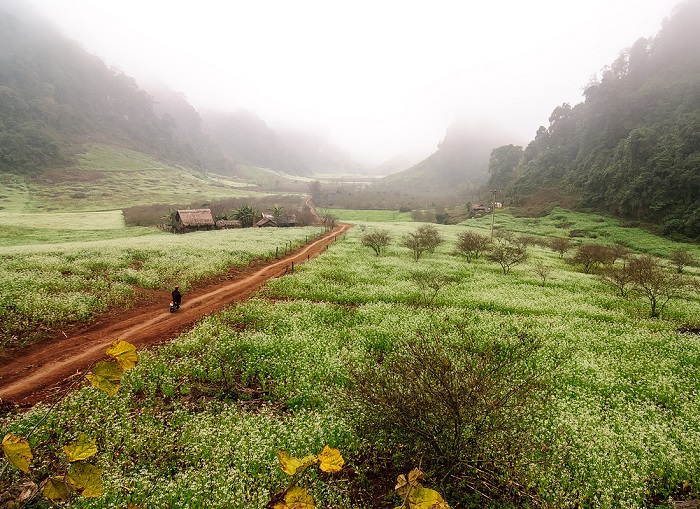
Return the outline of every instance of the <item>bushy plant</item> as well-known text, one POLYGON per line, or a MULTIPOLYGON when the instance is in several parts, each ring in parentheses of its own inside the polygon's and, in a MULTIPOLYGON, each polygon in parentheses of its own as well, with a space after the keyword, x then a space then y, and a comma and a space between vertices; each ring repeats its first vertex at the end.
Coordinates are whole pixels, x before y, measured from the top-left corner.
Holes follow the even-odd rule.
POLYGON ((409 458, 422 457, 424 465, 452 478, 451 486, 459 485, 471 492, 489 491, 488 496, 503 497, 510 488, 520 484, 526 475, 522 459, 536 447, 533 424, 544 411, 549 382, 544 372, 538 369, 536 359, 541 343, 523 334, 509 338, 477 338, 458 329, 450 339, 437 334, 427 334, 399 342, 393 352, 383 351, 368 355, 366 362, 349 366, 350 382, 343 405, 357 433, 375 447, 397 445, 409 458))

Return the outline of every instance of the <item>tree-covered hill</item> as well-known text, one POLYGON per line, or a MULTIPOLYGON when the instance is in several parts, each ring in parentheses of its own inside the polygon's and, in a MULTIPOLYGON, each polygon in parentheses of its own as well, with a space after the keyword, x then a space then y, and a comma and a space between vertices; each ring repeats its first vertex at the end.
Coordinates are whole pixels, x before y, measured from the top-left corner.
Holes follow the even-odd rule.
POLYGON ((507 139, 508 136, 490 127, 473 127, 464 122, 457 122, 449 127, 442 142, 438 146, 437 150, 429 157, 408 169, 388 176, 382 179, 377 187, 382 187, 392 191, 398 191, 425 196, 426 191, 432 196, 440 195, 445 199, 454 198, 466 189, 485 184, 488 179, 489 154, 492 148, 507 139))
POLYGON ((540 127, 534 140, 524 149, 512 145, 502 146, 492 152, 489 170, 491 174, 489 186, 502 190, 505 200, 534 212, 546 211, 556 204, 577 208, 603 211, 622 218, 656 224, 664 234, 677 234, 700 240, 700 29, 700 0, 687 0, 677 6, 658 34, 650 39, 639 39, 602 72, 602 77, 591 82, 584 91, 585 101, 574 106, 565 103, 553 110, 548 128, 540 127))
POLYGON ((172 118, 160 118, 154 113, 152 97, 139 87, 133 78, 114 68, 108 68, 102 60, 88 53, 77 43, 66 39, 47 21, 38 17, 19 4, 4 1, 0 6, 0 171, 19 173, 34 173, 49 168, 69 165, 88 143, 100 142, 123 146, 174 162, 195 165, 208 150, 203 146, 189 146, 180 140, 172 118))

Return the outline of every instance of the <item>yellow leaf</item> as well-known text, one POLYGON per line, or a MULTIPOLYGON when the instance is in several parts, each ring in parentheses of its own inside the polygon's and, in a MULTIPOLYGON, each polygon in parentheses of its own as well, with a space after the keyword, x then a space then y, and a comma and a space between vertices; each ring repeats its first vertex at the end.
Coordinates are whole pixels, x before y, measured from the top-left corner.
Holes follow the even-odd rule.
POLYGON ((112 396, 118 391, 124 371, 116 363, 100 361, 96 365, 92 372, 85 376, 94 386, 112 396))
POLYGON ((85 434, 81 434, 73 444, 65 446, 63 448, 68 457, 68 461, 71 462, 85 460, 91 457, 97 453, 96 441, 88 439, 85 434))
POLYGON ((419 485, 419 481, 423 480, 424 478, 424 474, 419 468, 415 468, 409 473, 408 478, 408 484, 414 487, 419 485))
POLYGON ((42 495, 54 502, 62 500, 69 500, 71 493, 71 488, 68 484, 67 479, 63 476, 56 476, 47 480, 47 481, 42 490, 42 495))
POLYGON ((81 492, 82 496, 87 497, 100 497, 104 492, 101 477, 102 473, 102 469, 93 465, 86 463, 77 463, 72 465, 68 477, 81 492))
POLYGON ((313 499, 306 489, 301 487, 291 487, 285 496, 285 500, 286 508, 293 509, 315 509, 315 503, 313 499))
POLYGON ((29 467, 32 460, 33 456, 30 446, 27 440, 11 433, 7 433, 3 439, 2 444, 3 450, 6 457, 11 464, 21 471, 28 474, 29 472, 29 467))
POLYGON ((120 367, 125 371, 134 367, 138 361, 138 357, 135 346, 125 341, 115 340, 106 351, 107 355, 115 358, 120 367))
POLYGON ((308 455, 300 460, 288 454, 284 448, 276 451, 282 469, 287 475, 292 476, 302 471, 311 465, 312 465, 318 461, 317 457, 313 455, 308 455))
POLYGON ((422 486, 419 483, 411 492, 408 499, 410 509, 449 509, 449 505, 444 500, 440 494, 436 491, 422 486))
POLYGON ((332 473, 340 471, 344 463, 344 460, 338 449, 332 448, 326 445, 318 457, 321 463, 320 468, 325 472, 332 473))

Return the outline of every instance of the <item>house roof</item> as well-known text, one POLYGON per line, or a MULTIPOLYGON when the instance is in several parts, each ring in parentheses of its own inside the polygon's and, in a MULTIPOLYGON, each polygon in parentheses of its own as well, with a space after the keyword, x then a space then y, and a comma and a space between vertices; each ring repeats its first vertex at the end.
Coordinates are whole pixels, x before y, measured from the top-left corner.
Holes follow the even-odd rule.
POLYGON ((190 209, 186 210, 178 210, 177 213, 178 219, 181 224, 186 227, 191 226, 214 226, 215 223, 210 209, 190 209))

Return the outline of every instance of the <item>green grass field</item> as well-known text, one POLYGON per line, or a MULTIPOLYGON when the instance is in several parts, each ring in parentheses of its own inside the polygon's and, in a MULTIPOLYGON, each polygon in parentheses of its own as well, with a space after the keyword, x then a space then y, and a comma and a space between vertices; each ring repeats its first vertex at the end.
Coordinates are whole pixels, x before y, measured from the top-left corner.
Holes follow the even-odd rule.
MULTIPOLYGON (((661 318, 648 318, 648 304, 640 297, 623 298, 592 275, 585 274, 547 247, 529 246, 529 259, 504 276, 499 266, 481 257, 471 263, 452 253, 458 233, 468 229, 488 235, 491 217, 437 228, 447 241, 415 263, 398 240, 419 225, 402 222, 370 222, 362 215, 364 230, 388 229, 394 240, 381 258, 359 242, 363 232, 358 225, 317 258, 290 275, 269 282, 256 298, 209 317, 174 342, 141 354, 139 366, 128 372, 118 393, 111 399, 90 386, 74 392, 52 412, 31 440, 37 455, 35 476, 39 481, 50 474, 56 460, 49 443, 64 444, 84 432, 97 440, 106 494, 96 499, 76 498, 73 507, 124 507, 131 502, 147 507, 261 507, 290 480, 279 468, 275 450, 284 448, 297 457, 320 451, 325 444, 340 448, 351 469, 377 482, 381 477, 364 475, 371 457, 389 457, 397 452, 380 441, 359 441, 349 426, 349 417, 337 403, 348 381, 348 363, 365 363, 375 351, 393 352, 401 342, 429 333, 456 342, 463 332, 488 342, 523 333, 543 343, 534 363, 553 377, 551 403, 537 424, 537 438, 547 459, 534 458, 527 472, 528 488, 541 503, 520 501, 519 506, 614 508, 623 507, 668 507, 668 499, 700 497, 700 336, 679 330, 700 325, 700 296, 696 291, 669 302, 661 318), (429 269, 451 276, 428 306, 410 276, 413 272, 429 269), (534 269, 539 261, 552 270, 544 286, 534 269)), ((29 280, 40 289, 75 284, 76 289, 104 270, 113 285, 168 286, 176 276, 190 282, 234 263, 233 246, 251 246, 250 253, 263 254, 273 243, 257 237, 273 230, 251 230, 217 238, 218 232, 183 236, 153 235, 143 239, 2 248, 3 288, 12 287, 12 277, 28 271, 16 295, 30 294, 29 280), (168 253, 175 249, 187 252, 184 273, 167 272, 168 253)), ((543 219, 523 219, 499 212, 495 226, 525 235, 568 236, 572 230, 581 242, 622 242, 635 251, 666 255, 679 245, 607 219, 558 210, 543 219)), ((347 474, 335 482, 313 475, 308 484, 318 507, 368 507, 356 499, 358 478, 347 474)), ((41 405, 25 413, 10 413, 0 420, 0 432, 28 433, 47 409, 41 405)), ((456 493, 441 481, 444 473, 422 464, 429 476, 425 484, 456 493)), ((386 485, 393 487, 396 471, 382 471, 386 485)), ((683 246, 699 258, 698 246, 683 246)), ((14 470, 4 482, 21 478, 14 470)), ((96 301, 83 307, 95 311, 96 301)), ((493 502, 489 507, 511 507, 493 502)), ((697 266, 689 270, 697 278, 697 266)))
POLYGON ((270 194, 250 187, 251 183, 224 176, 207 174, 178 166, 173 166, 140 153, 119 147, 103 145, 93 145, 90 150, 81 156, 75 167, 56 170, 48 170, 36 177, 0 174, 0 211, 14 213, 99 211, 119 209, 126 206, 166 203, 191 203, 200 206, 213 200, 233 197, 264 196, 270 194))

